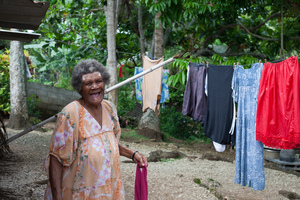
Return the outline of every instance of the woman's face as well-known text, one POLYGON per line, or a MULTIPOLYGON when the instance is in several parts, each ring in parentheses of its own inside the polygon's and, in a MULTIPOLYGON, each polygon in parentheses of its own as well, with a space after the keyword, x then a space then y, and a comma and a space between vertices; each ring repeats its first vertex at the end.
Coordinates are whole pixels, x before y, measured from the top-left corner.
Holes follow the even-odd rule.
POLYGON ((85 102, 91 106, 99 106, 102 101, 104 97, 105 84, 101 75, 100 72, 96 72, 92 73, 86 74, 82 76, 82 86, 81 95, 85 102))

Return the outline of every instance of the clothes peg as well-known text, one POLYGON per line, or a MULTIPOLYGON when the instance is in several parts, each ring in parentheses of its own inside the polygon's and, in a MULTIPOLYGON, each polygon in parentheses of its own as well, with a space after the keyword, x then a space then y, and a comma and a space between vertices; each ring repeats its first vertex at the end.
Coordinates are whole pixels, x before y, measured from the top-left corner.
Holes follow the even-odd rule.
POLYGON ((207 63, 207 69, 209 66, 209 62, 207 60, 206 65, 207 63))
POLYGON ((235 69, 235 62, 233 65, 233 69, 235 69))
POLYGON ((296 56, 297 58, 297 54, 296 51, 293 52, 295 58, 296 56))
POLYGON ((261 58, 259 61, 259 68, 261 65, 261 58))
POLYGON ((265 59, 265 63, 267 63, 267 59, 265 59))
POLYGON ((239 62, 237 62, 237 68, 239 68, 239 62))

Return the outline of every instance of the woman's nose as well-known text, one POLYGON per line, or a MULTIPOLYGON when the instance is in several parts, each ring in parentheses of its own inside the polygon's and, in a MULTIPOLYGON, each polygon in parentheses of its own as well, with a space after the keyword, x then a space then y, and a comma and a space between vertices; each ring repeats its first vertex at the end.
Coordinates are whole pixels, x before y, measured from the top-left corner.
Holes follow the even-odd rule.
POLYGON ((92 82, 91 89, 96 89, 100 86, 95 82, 93 84, 92 82))

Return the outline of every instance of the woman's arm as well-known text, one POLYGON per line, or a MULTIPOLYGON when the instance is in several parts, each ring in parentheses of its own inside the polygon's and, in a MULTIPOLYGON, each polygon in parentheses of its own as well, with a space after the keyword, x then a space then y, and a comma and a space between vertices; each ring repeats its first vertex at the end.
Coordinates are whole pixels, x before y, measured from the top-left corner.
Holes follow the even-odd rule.
POLYGON ((57 158, 52 155, 50 155, 50 160, 49 175, 51 188, 52 194, 54 200, 61 200, 62 198, 61 184, 62 176, 62 170, 63 168, 61 163, 59 162, 57 158))
POLYGON ((138 162, 140 163, 140 167, 147 166, 148 166, 148 164, 147 157, 142 154, 138 152, 134 153, 135 152, 134 150, 130 149, 119 144, 119 151, 121 156, 124 156, 130 159, 132 159, 132 157, 134 162, 138 163, 138 162), (133 153, 134 154, 134 157, 133 157, 133 153))

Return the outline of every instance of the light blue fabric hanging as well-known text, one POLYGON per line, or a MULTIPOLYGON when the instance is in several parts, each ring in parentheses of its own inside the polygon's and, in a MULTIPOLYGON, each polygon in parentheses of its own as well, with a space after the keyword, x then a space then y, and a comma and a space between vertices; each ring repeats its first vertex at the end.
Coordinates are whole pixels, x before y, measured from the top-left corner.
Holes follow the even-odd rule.
POLYGON ((263 190, 265 187, 264 158, 264 151, 263 144, 256 140, 256 112, 259 86, 263 65, 256 63, 249 69, 245 69, 241 66, 234 70, 232 81, 233 97, 238 106, 237 110, 236 133, 236 150, 235 173, 235 177, 234 182, 245 186, 251 187, 255 190, 263 190))

